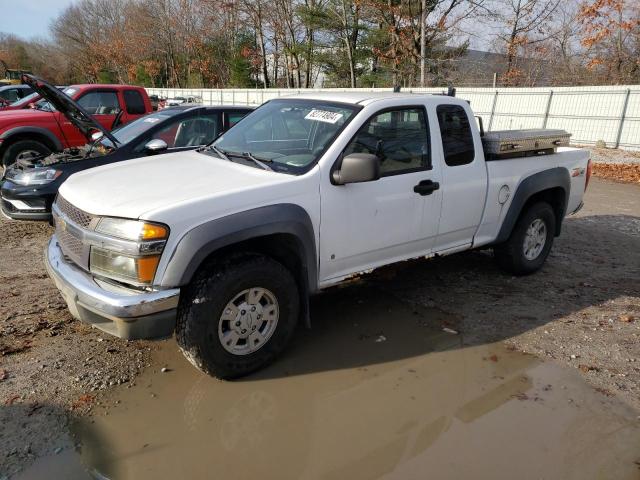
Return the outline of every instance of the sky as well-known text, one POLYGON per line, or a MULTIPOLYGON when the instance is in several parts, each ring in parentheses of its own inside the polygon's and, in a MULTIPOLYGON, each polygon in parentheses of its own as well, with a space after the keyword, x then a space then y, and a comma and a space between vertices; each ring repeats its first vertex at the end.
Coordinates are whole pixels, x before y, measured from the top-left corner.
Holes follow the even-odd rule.
POLYGON ((68 6, 72 4, 74 0, 0 0, 0 32, 14 34, 24 39, 28 39, 36 37, 47 37, 49 34, 49 27, 52 20, 68 6))

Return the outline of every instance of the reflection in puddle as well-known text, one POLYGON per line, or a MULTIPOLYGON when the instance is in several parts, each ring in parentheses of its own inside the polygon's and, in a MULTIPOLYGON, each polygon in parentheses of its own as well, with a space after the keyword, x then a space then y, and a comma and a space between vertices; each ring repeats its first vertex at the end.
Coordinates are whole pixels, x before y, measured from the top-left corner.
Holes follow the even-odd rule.
POLYGON ((155 372, 147 371, 132 389, 121 388, 110 401, 121 400, 106 416, 98 413, 91 420, 81 419, 76 427, 83 462, 89 469, 113 479, 178 478, 360 479, 379 478, 415 479, 432 478, 577 478, 640 478, 635 461, 640 460, 640 426, 634 413, 616 400, 604 397, 585 384, 576 373, 494 344, 463 347, 461 336, 442 332, 443 323, 455 325, 456 319, 434 310, 419 310, 381 295, 352 289, 325 295, 314 304, 314 329, 297 333, 294 347, 275 365, 242 381, 222 382, 198 373, 182 357, 173 341, 164 342, 157 355, 155 372), (172 368, 167 374, 157 371, 162 364, 172 368))

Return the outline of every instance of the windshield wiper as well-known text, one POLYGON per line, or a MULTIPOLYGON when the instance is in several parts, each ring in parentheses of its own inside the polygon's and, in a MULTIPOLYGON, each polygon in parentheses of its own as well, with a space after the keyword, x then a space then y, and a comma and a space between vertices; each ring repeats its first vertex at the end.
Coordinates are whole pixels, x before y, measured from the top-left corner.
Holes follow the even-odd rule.
POLYGON ((211 149, 215 152, 223 159, 229 161, 231 161, 229 157, 227 156, 227 152, 219 148, 214 145, 210 145, 207 147, 211 149))
POLYGON ((270 167, 270 166, 263 162, 272 162, 272 160, 263 159, 259 159, 254 156, 251 152, 245 152, 240 155, 237 155, 243 158, 245 158, 251 160, 265 170, 272 171, 274 170, 270 167))
POLYGON ((214 145, 210 145, 208 148, 213 150, 215 152, 222 158, 229 161, 234 161, 229 157, 239 158, 252 161, 264 170, 273 171, 273 169, 268 165, 265 162, 271 163, 273 161, 266 159, 261 159, 257 158, 250 152, 236 152, 226 151, 214 145))

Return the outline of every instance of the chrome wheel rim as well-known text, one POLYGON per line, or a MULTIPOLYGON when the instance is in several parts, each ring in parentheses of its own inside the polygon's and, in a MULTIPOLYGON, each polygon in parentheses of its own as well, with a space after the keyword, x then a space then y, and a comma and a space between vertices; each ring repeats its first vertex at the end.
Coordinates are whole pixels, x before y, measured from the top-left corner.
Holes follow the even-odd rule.
POLYGON ((16 157, 16 161, 26 159, 30 159, 33 157, 41 155, 40 152, 33 150, 23 150, 18 153, 16 157))
POLYGON ((218 333, 220 342, 225 350, 235 355, 245 355, 255 352, 268 342, 276 328, 279 317, 279 309, 277 299, 271 291, 260 287, 255 287, 241 291, 224 307, 218 323, 218 333))
POLYGON ((528 227, 524 238, 523 251, 525 258, 530 261, 538 258, 544 248, 546 241, 547 231, 546 224, 540 219, 535 219, 528 227))

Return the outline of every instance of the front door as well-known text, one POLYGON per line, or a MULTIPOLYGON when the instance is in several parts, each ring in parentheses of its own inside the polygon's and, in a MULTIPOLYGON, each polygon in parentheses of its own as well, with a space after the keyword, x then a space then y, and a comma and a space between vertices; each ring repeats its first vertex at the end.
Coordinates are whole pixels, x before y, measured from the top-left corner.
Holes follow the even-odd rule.
MULTIPOLYGON (((100 124, 109 131, 120 109, 120 105, 116 91, 100 91, 90 91, 79 97, 76 102, 100 124)), ((80 146, 86 144, 87 140, 82 134, 67 118, 60 114, 60 120, 64 128, 64 134, 69 146, 80 146)))
POLYGON ((320 236, 320 272, 321 284, 333 283, 352 273, 366 270, 402 259, 429 253, 437 232, 440 203, 440 196, 437 186, 439 172, 431 167, 427 115, 423 106, 411 106, 381 111, 372 116, 362 127, 347 146, 343 154, 358 153, 370 153, 378 155, 381 161, 381 178, 375 181, 337 186, 323 182, 320 236), (422 222, 425 215, 430 218, 431 222, 422 222))

